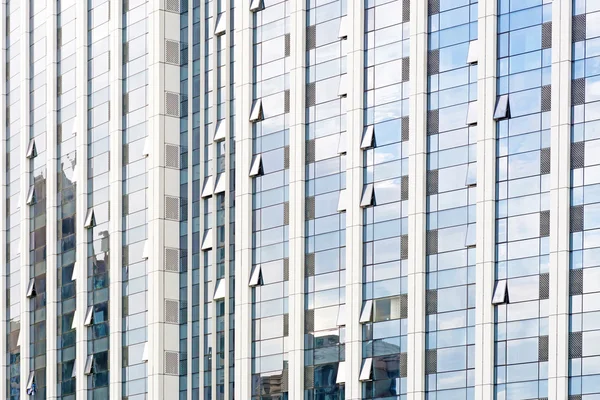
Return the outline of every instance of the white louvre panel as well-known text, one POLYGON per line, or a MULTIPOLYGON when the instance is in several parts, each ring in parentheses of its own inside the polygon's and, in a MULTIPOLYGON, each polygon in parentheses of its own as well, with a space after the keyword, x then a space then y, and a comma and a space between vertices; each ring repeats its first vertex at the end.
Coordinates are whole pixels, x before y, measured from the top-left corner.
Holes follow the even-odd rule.
POLYGON ((254 269, 250 278, 249 285, 251 287, 259 286, 261 283, 261 273, 262 275, 261 267, 260 265, 256 265, 254 269))
POLYGON ((179 221, 180 217, 180 202, 179 197, 165 196, 165 202, 164 206, 165 214, 165 220, 179 221))
POLYGON ((212 236, 212 229, 213 228, 209 229, 205 232, 204 237, 202 243, 202 247, 201 247, 203 251, 212 249, 212 241, 213 243, 212 236))
POLYGON ((341 39, 346 39, 348 35, 347 30, 347 21, 348 17, 342 17, 340 20, 340 25, 338 33, 338 38, 341 39))
POLYGON ((212 196, 213 192, 213 177, 209 176, 205 181, 203 189, 201 195, 202 198, 206 198, 212 196))
POLYGON ((35 278, 31 278, 28 284, 26 296, 29 298, 30 298, 36 295, 35 284, 35 278))
POLYGON ((508 303, 508 291, 507 280, 499 280, 496 285, 492 300, 492 304, 495 305, 504 304, 505 302, 508 303))
POLYGON ((470 126, 471 125, 476 125, 478 120, 477 106, 477 102, 475 101, 469 103, 468 108, 466 121, 466 125, 470 126))
POLYGON ((84 324, 86 326, 91 326, 93 323, 93 306, 89 306, 86 313, 84 324))
POLYGON ((375 126, 371 125, 365 128, 362 139, 361 144, 361 149, 365 149, 370 148, 373 146, 374 133, 374 127, 375 126))
POLYGON ((467 64, 474 64, 478 63, 478 57, 479 59, 478 50, 478 42, 479 41, 475 40, 469 43, 469 48, 467 58, 467 64))
POLYGON ((345 131, 343 132, 341 132, 339 136, 338 147, 338 154, 343 154, 347 153, 347 132, 345 131))
POLYGON ((180 150, 179 146, 170 144, 165 144, 165 168, 180 169, 180 150))
POLYGON ((224 193, 226 188, 225 184, 226 178, 224 173, 217 175, 217 179, 214 191, 214 194, 224 193))
POLYGON ((263 0, 253 0, 251 1, 250 10, 251 12, 255 12, 260 11, 263 9, 264 9, 263 0))
POLYGON ((337 326, 345 326, 346 324, 345 318, 346 320, 345 313, 346 309, 345 304, 343 304, 339 306, 337 318, 336 323, 337 326))
POLYGON ((76 329, 77 323, 77 310, 75 310, 73 315, 72 326, 71 324, 71 329, 76 329))
POLYGON ((180 0, 165 0, 165 7, 166 11, 168 11, 178 13, 180 12, 180 0))
POLYGON ((149 257, 149 246, 148 241, 147 239, 144 243, 144 246, 142 255, 142 259, 147 260, 149 257))
POLYGON ((226 33, 226 14, 222 13, 223 14, 218 15, 214 33, 217 37, 226 33))
POLYGON ((175 65, 180 65, 180 46, 179 42, 171 40, 165 40, 165 63, 175 65))
POLYGON ((361 313, 359 322, 362 324, 370 322, 372 319, 373 300, 369 300, 367 301, 366 301, 363 307, 363 309, 361 313))
POLYGON ((262 101, 260 98, 259 100, 255 100, 253 104, 250 116, 250 122, 257 122, 262 120, 263 118, 263 112, 262 101))
POLYGON ((371 380, 372 362, 372 358, 366 358, 364 362, 360 373, 359 380, 362 381, 367 381, 371 380))
POLYGON ((346 373, 345 368, 346 370, 346 365, 345 361, 341 361, 343 362, 339 362, 338 366, 338 370, 336 379, 336 383, 338 384, 345 383, 345 377, 346 373))
POLYGON ((164 363, 164 373, 167 375, 179 375, 179 353, 170 351, 165 351, 164 356, 165 356, 164 363))
POLYGON ((78 276, 77 272, 78 270, 78 263, 76 260, 73 267, 73 270, 71 280, 73 281, 77 280, 78 276))
POLYGON ((172 272, 179 272, 179 259, 180 257, 178 248, 165 248, 164 251, 165 256, 164 263, 165 271, 172 272))
POLYGON ((93 227, 96 225, 95 221, 95 217, 94 210, 92 209, 88 209, 85 221, 84 228, 88 228, 88 229, 93 227))
POLYGON ((213 139, 214 142, 218 141, 225 140, 226 136, 226 125, 224 120, 221 120, 217 122, 217 127, 216 125, 215 133, 213 139))
POLYGON ((213 298, 213 300, 221 300, 225 298, 225 289, 226 291, 224 279, 219 279, 221 280, 218 280, 213 298))
POLYGON ((31 186, 29 189, 26 202, 27 205, 30 205, 34 204, 35 200, 35 186, 31 186))
POLYGON ((338 202, 337 211, 340 212, 346 211, 347 208, 346 203, 347 190, 345 189, 339 191, 339 197, 338 202))
POLYGON ((348 88, 347 81, 347 75, 345 74, 341 76, 339 86, 338 92, 338 96, 343 97, 347 96, 347 86, 348 88))
POLYGON ((374 202, 374 185, 372 184, 368 184, 364 189, 360 205, 362 208, 372 206, 374 202))
POLYGON ((180 324, 179 316, 180 312, 179 311, 180 306, 179 301, 171 299, 164 299, 164 303, 165 323, 172 324, 180 324))
POLYGON ((144 362, 148 362, 148 345, 147 341, 144 345, 144 347, 142 355, 142 361, 144 362))
POLYGON ((94 357, 93 355, 89 355, 86 360, 84 372, 85 375, 90 375, 92 372, 94 357))
POLYGON ((31 159, 37 156, 37 151, 34 138, 32 139, 29 144, 27 151, 26 156, 28 159, 31 159))
POLYGON ((254 156, 252 162, 249 175, 250 177, 254 177, 262 175, 263 168, 262 167, 262 156, 263 155, 259 154, 254 156))

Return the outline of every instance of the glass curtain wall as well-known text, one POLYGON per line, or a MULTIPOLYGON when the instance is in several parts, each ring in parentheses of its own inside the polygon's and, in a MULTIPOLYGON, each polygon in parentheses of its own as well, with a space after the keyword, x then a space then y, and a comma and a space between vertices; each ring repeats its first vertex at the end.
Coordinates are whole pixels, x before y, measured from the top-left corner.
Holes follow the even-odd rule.
POLYGON ((428 102, 427 140, 428 146, 427 171, 427 223, 426 246, 427 264, 426 299, 426 336, 425 373, 427 398, 474 399, 475 371, 475 244, 476 190, 477 94, 477 25, 478 13, 477 0, 465 1, 441 1, 429 3, 428 102))
POLYGON ((408 179, 410 66, 410 15, 409 2, 397 0, 382 2, 365 0, 364 53, 364 129, 361 141, 363 153, 363 179, 364 185, 361 201, 363 213, 363 307, 360 318, 363 339, 362 354, 363 361, 360 374, 363 399, 384 399, 394 396, 406 395, 407 391, 408 275, 408 179))
POLYGON ((550 146, 551 18, 552 1, 547 0, 499 0, 498 5, 497 105, 493 117, 497 120, 496 251, 495 327, 495 391, 498 400, 547 398, 548 349, 549 243, 550 187, 550 146))

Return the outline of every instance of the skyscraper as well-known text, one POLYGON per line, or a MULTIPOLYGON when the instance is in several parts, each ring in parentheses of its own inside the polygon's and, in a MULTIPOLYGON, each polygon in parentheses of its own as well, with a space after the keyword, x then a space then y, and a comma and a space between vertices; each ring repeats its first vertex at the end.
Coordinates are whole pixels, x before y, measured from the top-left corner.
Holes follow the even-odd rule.
POLYGON ((0 284, 7 292, 0 302, 0 345, 5 352, 0 370, 0 391, 6 399, 353 400, 592 400, 600 396, 600 152, 600 110, 600 0, 3 0, 0 15, 3 30, 1 120, 5 122, 0 156, 3 211, 0 284))

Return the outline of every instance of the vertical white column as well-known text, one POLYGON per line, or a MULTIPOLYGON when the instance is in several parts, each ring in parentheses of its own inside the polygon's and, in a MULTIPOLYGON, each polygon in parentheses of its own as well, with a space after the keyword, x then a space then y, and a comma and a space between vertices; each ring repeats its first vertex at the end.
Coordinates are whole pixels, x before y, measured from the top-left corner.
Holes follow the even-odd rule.
POLYGON ((409 261, 408 274, 408 369, 408 399, 413 400, 424 399, 425 383, 424 375, 425 337, 425 303, 426 259, 425 255, 426 241, 426 221, 427 134, 426 130, 427 108, 427 92, 428 16, 427 1, 411 0, 410 31, 410 80, 411 92, 409 100, 410 113, 409 132, 409 185, 408 218, 409 261))
POLYGON ((253 62, 253 47, 252 14, 246 1, 237 5, 235 11, 235 40, 236 46, 235 50, 236 102, 236 170, 235 249, 236 257, 235 264, 236 279, 235 296, 236 318, 235 341, 235 399, 251 399, 252 352, 252 290, 248 285, 252 264, 252 179, 248 175, 250 165, 252 158, 252 125, 249 121, 252 102, 253 62))
POLYGON ((496 123, 493 118, 496 96, 496 52, 497 0, 481 0, 479 4, 478 33, 479 60, 478 65, 478 112, 477 167, 476 242, 477 246, 476 257, 476 333, 475 398, 483 400, 490 400, 494 398, 494 308, 491 303, 495 278, 495 220, 496 176, 495 172, 496 156, 496 123))
POLYGON ((46 168, 47 173, 46 196, 47 213, 46 218, 46 395, 48 400, 57 398, 57 372, 58 368, 57 359, 57 254, 57 159, 57 87, 56 83, 57 77, 57 2, 47 2, 46 37, 46 57, 47 63, 46 72, 47 114, 46 119, 47 125, 46 132, 46 155, 47 159, 46 168))
POLYGON ((568 360, 569 318, 570 226, 570 144, 571 96, 571 67, 572 47, 571 43, 572 7, 572 0, 555 0, 552 4, 552 81, 551 138, 551 183, 550 196, 551 200, 550 225, 550 281, 548 394, 549 400, 567 399, 568 394, 568 377, 569 373, 568 360))
POLYGON ((88 233, 84 226, 88 207, 87 172, 88 146, 87 122, 88 104, 88 70, 87 66, 88 54, 88 6, 87 2, 77 1, 76 5, 77 9, 76 60, 76 82, 77 92, 76 111, 77 117, 76 132, 77 164, 74 173, 76 184, 76 260, 75 266, 77 279, 76 284, 77 291, 76 298, 77 309, 75 313, 74 322, 76 326, 76 358, 75 363, 76 375, 76 398, 87 399, 87 381, 84 371, 87 354, 87 330, 84 325, 85 313, 87 306, 87 239, 88 233))
POLYGON ((122 20, 123 4, 122 0, 111 0, 109 22, 110 63, 109 68, 110 102, 109 127, 110 136, 109 141, 110 156, 109 175, 109 197, 110 201, 109 214, 109 283, 109 304, 110 326, 109 346, 110 384, 109 392, 111 398, 116 399, 120 398, 122 394, 122 335, 123 331, 122 314, 123 303, 122 298, 122 211, 123 207, 122 172, 123 145, 122 128, 123 93, 122 84, 122 50, 123 46, 122 27, 122 20))
POLYGON ((289 296, 289 360, 288 383, 290 400, 302 400, 304 396, 304 286, 305 220, 305 98, 306 84, 305 80, 306 72, 306 0, 291 0, 290 37, 290 52, 289 63, 292 67, 290 74, 290 118, 289 141, 290 146, 289 193, 289 296))
POLYGON ((21 372, 21 398, 27 398, 26 392, 27 382, 30 370, 30 299, 26 296, 30 273, 29 239, 30 227, 30 206, 26 205, 26 199, 31 180, 30 175, 30 163, 25 154, 29 142, 30 132, 30 60, 30 0, 22 0, 20 7, 21 11, 20 20, 20 63, 21 67, 20 106, 20 150, 23 154, 19 157, 20 167, 20 215, 21 219, 20 250, 20 258, 22 266, 20 273, 21 281, 20 287, 21 291, 21 344, 20 348, 21 352, 20 368, 21 372))
POLYGON ((347 9, 348 34, 347 41, 347 81, 350 85, 347 100, 347 127, 346 182, 347 203, 346 220, 346 373, 345 393, 347 399, 357 400, 361 399, 361 384, 359 377, 362 360, 362 327, 359 322, 362 304, 363 236, 363 211, 360 206, 360 201, 363 188, 363 153, 359 146, 363 130, 364 102, 364 23, 365 5, 362 1, 348 2, 347 9))

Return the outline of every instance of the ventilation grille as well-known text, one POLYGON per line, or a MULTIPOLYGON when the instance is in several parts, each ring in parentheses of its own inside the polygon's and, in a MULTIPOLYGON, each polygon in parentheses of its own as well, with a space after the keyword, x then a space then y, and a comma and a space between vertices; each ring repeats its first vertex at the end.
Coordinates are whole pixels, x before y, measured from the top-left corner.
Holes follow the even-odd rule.
POLYGON ((165 196, 165 219, 175 221, 179 221, 180 217, 180 212, 179 197, 165 196))
POLYGON ((164 303, 165 323, 172 324, 179 324, 179 303, 177 300, 173 300, 165 299, 164 303))
POLYGON ((402 176, 401 179, 401 200, 408 200, 409 196, 409 176, 402 176))
POLYGON ((570 332, 569 335, 569 358, 578 358, 582 357, 582 332, 570 332))
POLYGON ((400 353, 400 377, 403 378, 407 377, 407 369, 408 365, 407 358, 407 353, 400 353))
POLYGON ((552 46, 552 22, 547 22, 542 24, 542 48, 544 49, 551 48, 552 46))
POLYGON ((438 0, 428 0, 428 14, 431 15, 436 14, 440 12, 440 1, 438 0))
POLYGON ((576 142, 571 144, 571 169, 583 168, 585 164, 585 146, 584 142, 576 142))
POLYGON ((548 273, 544 273, 539 276, 539 299, 541 300, 548 299, 549 297, 549 275, 548 273))
POLYGON ((550 234, 550 212, 551 211, 548 210, 540 212, 540 224, 539 231, 540 237, 548 237, 550 234))
POLYGON ((438 180, 439 174, 438 170, 432 170, 427 172, 427 195, 437 194, 438 192, 438 180))
POLYGON ((541 110, 542 112, 546 112, 551 110, 552 101, 551 100, 551 85, 546 85, 541 87, 541 110))
POLYGON ((129 42, 127 42, 123 44, 122 59, 123 64, 125 64, 129 62, 129 42))
POLYGON ((305 315, 305 333, 310 333, 314 331, 314 310, 306 310, 305 315))
POLYGON ((410 0, 403 0, 402 13, 402 22, 405 23, 410 21, 410 0))
POLYGON ((290 165, 290 154, 289 150, 290 150, 289 146, 285 146, 284 149, 284 169, 289 169, 290 165))
POLYGON ((404 319, 408 318, 408 295, 406 294, 401 294, 400 297, 400 319, 404 319))
POLYGON ((586 84, 585 78, 580 78, 572 80, 571 95, 571 101, 573 106, 578 105, 584 104, 585 100, 585 96, 586 84))
POLYGON ((165 167, 170 168, 179 169, 180 167, 179 146, 170 144, 165 144, 165 167))
POLYGON ((289 258, 284 258, 283 261, 283 277, 284 281, 289 281, 289 258))
POLYGON ((179 42, 170 40, 165 40, 165 63, 175 65, 180 65, 180 46, 179 42))
POLYGON ((314 253, 310 253, 305 255, 305 275, 306 277, 310 277, 315 275, 315 257, 314 253))
POLYGON ((315 141, 316 140, 313 139, 306 141, 305 158, 306 163, 311 163, 315 162, 315 141))
POLYGON ((164 267, 165 271, 172 272, 179 272, 179 250, 175 248, 165 248, 165 252, 164 267))
POLYGON ((283 317, 283 331, 284 337, 288 337, 289 335, 289 314, 284 314, 283 317))
POLYGON ((427 290, 426 293, 426 315, 436 314, 437 312, 437 303, 438 299, 437 294, 437 290, 427 290))
POLYGON ((586 18, 586 14, 582 14, 580 15, 573 16, 572 23, 572 41, 575 42, 582 41, 586 39, 586 27, 587 23, 586 18))
POLYGON ((541 336, 539 337, 538 346, 538 361, 542 362, 547 361, 548 361, 548 357, 549 337, 547 336, 541 336))
POLYGON ((582 205, 577 206, 572 206, 570 210, 570 232, 579 232, 583 231, 583 224, 584 210, 582 205))
POLYGON ((179 375, 179 353, 169 351, 165 351, 164 368, 164 373, 167 375, 179 375))
POLYGON ((313 388, 314 386, 314 367, 308 366, 304 368, 304 386, 306 389, 313 388))
POLYGON ((433 50, 428 53, 428 75, 434 75, 439 73, 439 50, 435 49, 437 50, 433 50))
POLYGON ((425 373, 428 374, 436 373, 437 371, 437 349, 432 349, 430 350, 426 350, 425 358, 426 356, 425 365, 425 373))
POLYGON ((308 220, 313 220, 315 217, 315 200, 314 196, 311 196, 306 198, 305 219, 308 220))
POLYGON ((165 4, 166 10, 167 11, 178 13, 180 12, 180 1, 178 0, 165 0, 165 4))
POLYGON ((289 225, 289 202, 284 202, 284 216, 283 214, 284 225, 289 225))
POLYGON ((285 53, 284 53, 286 57, 290 56, 291 48, 291 37, 289 33, 287 33, 286 35, 285 33, 284 39, 285 45, 284 43, 285 49, 285 53))
POLYGON ((438 231, 436 230, 431 230, 426 232, 426 251, 427 255, 437 254, 438 250, 438 231))
POLYGON ((179 94, 171 92, 165 92, 165 113, 167 116, 180 117, 180 109, 179 111, 180 105, 179 94))
MULTIPOLYGON (((129 213, 129 195, 123 195, 122 200, 122 211, 124 215, 128 215, 129 213)), ((125 154, 124 152, 123 154, 125 154)))
POLYGON ((406 116, 401 118, 401 125, 402 123, 401 132, 401 140, 404 141, 408 141, 409 139, 409 133, 410 121, 409 116, 406 116))
POLYGON ((543 148, 542 150, 541 148, 540 161, 540 172, 542 175, 551 173, 551 149, 549 148, 543 148))
MULTIPOLYGON (((122 261, 123 265, 129 265, 129 246, 123 246, 122 251, 122 261)), ((127 196, 123 196, 124 198, 127 196)))
POLYGON ((314 106, 316 103, 316 84, 317 83, 313 82, 306 85, 306 105, 307 107, 314 106))
POLYGON ((427 133, 428 135, 437 134, 439 130, 439 110, 435 109, 437 110, 434 110, 428 111, 427 124, 427 133))
POLYGON ((570 270, 569 277, 569 295, 579 295, 583 294, 583 269, 576 269, 574 270, 570 270))
POLYGON ((289 89, 284 91, 284 111, 285 113, 289 113, 290 109, 290 91, 289 89))
POLYGON ((410 77, 410 57, 406 57, 402 59, 402 82, 406 82, 409 81, 410 77))
POLYGON ((402 235, 400 238, 400 244, 401 250, 400 252, 401 260, 405 260, 408 259, 408 235, 402 235))
POLYGON ((57 95, 61 95, 62 93, 62 76, 58 76, 60 77, 57 77, 57 95))
POLYGON ((129 11, 129 0, 123 0, 123 12, 125 13, 129 11))
POLYGON ((306 28, 306 49, 309 50, 314 49, 316 46, 316 27, 315 25, 311 25, 306 28))

